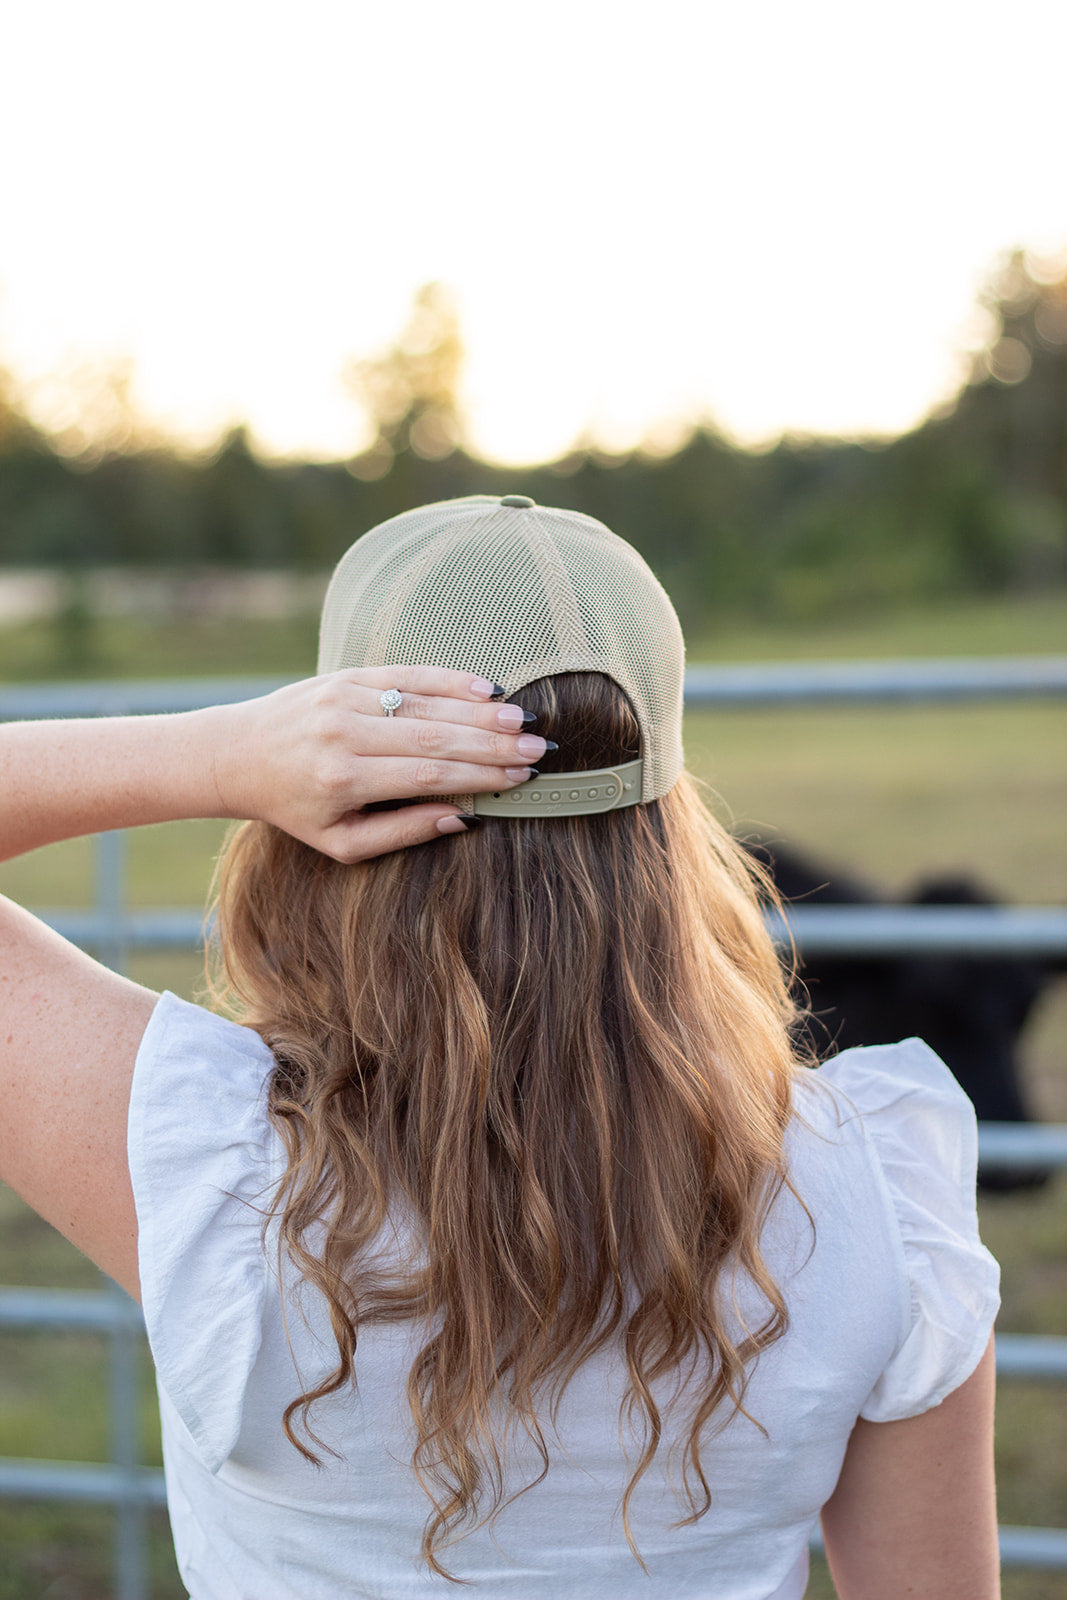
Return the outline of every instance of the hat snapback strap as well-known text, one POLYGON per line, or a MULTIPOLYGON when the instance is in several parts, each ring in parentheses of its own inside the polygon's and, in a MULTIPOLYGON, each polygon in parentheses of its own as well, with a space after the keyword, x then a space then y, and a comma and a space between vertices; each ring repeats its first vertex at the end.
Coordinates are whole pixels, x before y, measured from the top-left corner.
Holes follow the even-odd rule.
POLYGON ((475 815, 498 817, 520 817, 584 815, 604 812, 640 803, 642 798, 643 759, 638 759, 629 763, 607 768, 541 775, 508 791, 474 794, 472 809, 475 815))

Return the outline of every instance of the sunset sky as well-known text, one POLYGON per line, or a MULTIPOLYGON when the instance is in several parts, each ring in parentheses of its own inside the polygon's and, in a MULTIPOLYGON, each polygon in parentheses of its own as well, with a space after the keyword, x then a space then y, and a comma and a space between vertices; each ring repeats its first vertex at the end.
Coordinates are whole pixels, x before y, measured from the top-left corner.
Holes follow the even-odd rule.
POLYGON ((989 331, 973 307, 997 254, 1019 243, 1048 258, 1067 248, 1063 63, 1067 56, 1067 7, 1059 0, 858 5, 852 0, 751 4, 461 0, 371 6, 356 0, 182 0, 38 0, 6 11, 0 33, 0 353, 42 419, 62 423, 73 369, 131 361, 135 404, 156 425, 197 444, 242 419, 270 452, 344 456, 367 443, 366 425, 340 379, 346 360, 375 353, 400 330, 417 286, 440 279, 455 288, 469 354, 462 398, 472 447, 511 463, 554 457, 585 432, 616 448, 705 415, 742 441, 767 442, 783 431, 885 433, 907 428, 956 386, 968 348, 989 331))

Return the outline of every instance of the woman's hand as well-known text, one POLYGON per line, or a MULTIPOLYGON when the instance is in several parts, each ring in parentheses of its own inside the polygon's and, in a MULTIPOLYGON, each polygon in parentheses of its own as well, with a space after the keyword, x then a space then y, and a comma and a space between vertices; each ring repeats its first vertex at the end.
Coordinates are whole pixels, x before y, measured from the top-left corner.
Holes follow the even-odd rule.
POLYGON ((56 841, 95 832, 189 818, 216 816, 269 821, 339 861, 352 862, 465 829, 457 806, 440 800, 367 813, 367 805, 507 789, 527 780, 546 742, 523 731, 522 709, 493 703, 494 684, 465 674, 425 666, 341 671, 285 687, 260 699, 179 714, 11 724, 0 727, 0 860, 56 841), (390 687, 401 691, 401 705, 392 719, 384 714, 379 695, 390 687))
POLYGON ((466 828, 457 806, 439 800, 367 813, 365 806, 392 801, 416 802, 427 796, 503 790, 527 781, 547 742, 523 731, 524 715, 520 707, 493 703, 496 686, 483 678, 432 667, 390 667, 337 672, 290 685, 258 700, 210 710, 203 718, 211 740, 211 767, 221 815, 269 821, 336 860, 352 863, 466 828), (379 698, 387 688, 401 692, 401 704, 393 717, 385 716, 379 698))

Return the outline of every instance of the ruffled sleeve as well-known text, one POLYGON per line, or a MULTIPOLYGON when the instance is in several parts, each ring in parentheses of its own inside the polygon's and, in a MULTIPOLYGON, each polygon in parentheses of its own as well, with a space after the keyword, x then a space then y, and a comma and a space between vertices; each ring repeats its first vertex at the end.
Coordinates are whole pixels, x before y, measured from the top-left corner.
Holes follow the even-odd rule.
POLYGON ((152 1014, 138 1053, 131 1094, 128 1130, 128 1152, 139 1230, 139 1264, 143 1309, 159 1384, 179 1414, 208 1469, 216 1472, 236 1444, 247 1383, 259 1349, 269 1268, 262 1243, 263 1211, 278 1177, 281 1148, 267 1118, 265 1090, 273 1059, 257 1034, 165 993, 152 1014))
POLYGON ((973 1107, 942 1060, 920 1040, 913 1038, 896 1045, 849 1050, 822 1066, 818 1076, 842 1093, 859 1114, 875 1156, 899 1239, 899 1263, 907 1282, 910 1317, 897 1347, 861 1409, 862 1417, 877 1422, 902 1419, 932 1409, 972 1374, 986 1348, 999 1305, 999 1268, 979 1239, 976 1208, 977 1131, 973 1107))

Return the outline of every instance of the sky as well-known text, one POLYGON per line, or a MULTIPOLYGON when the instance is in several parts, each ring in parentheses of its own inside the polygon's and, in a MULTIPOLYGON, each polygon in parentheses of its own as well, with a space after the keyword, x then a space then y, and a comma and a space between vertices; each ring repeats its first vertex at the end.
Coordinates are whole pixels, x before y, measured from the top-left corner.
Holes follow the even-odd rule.
POLYGON ((583 436, 620 450, 649 438, 665 446, 687 422, 708 418, 737 440, 762 446, 785 432, 890 435, 914 425, 958 386, 970 348, 989 335, 976 298, 998 256, 1017 244, 1052 258, 1067 248, 1063 62, 1067 57, 1067 7, 1059 0, 765 1, 760 5, 701 0, 406 1, 402 6, 351 0, 93 0, 37 0, 4 9, 0 30, 0 363, 14 373, 36 415, 58 427, 70 413, 71 373, 128 363, 135 406, 155 426, 200 447, 240 421, 270 453, 335 458, 365 447, 368 425, 342 380, 346 362, 378 353, 400 332, 418 286, 438 279, 454 289, 467 348, 462 397, 467 442, 487 458, 516 464, 558 457, 583 436))

